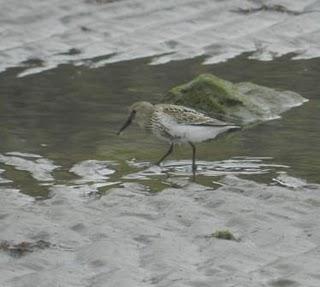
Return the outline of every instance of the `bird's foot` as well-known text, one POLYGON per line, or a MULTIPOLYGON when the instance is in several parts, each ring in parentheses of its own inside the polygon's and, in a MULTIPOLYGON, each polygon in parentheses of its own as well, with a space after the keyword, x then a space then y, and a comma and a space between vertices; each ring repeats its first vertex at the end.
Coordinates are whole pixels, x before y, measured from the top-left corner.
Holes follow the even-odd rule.
POLYGON ((192 165, 192 181, 195 182, 196 180, 196 174, 197 166, 196 165, 192 165))

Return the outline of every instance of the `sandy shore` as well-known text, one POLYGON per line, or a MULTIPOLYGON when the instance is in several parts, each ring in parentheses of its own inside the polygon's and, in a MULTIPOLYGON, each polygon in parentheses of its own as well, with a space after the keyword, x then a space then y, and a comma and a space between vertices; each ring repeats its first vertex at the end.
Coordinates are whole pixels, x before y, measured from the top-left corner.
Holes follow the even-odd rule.
POLYGON ((88 65, 92 67, 102 66, 108 63, 147 57, 151 57, 151 63, 158 64, 205 55, 205 63, 215 63, 224 61, 246 52, 252 52, 251 57, 262 60, 269 60, 292 52, 297 59, 320 57, 320 0, 299 1, 283 0, 279 1, 269 0, 260 1, 238 0, 219 1, 205 0, 192 1, 188 0, 153 1, 135 0, 108 1, 100 0, 68 0, 70 1, 58 0, 45 1, 27 0, 22 3, 18 0, 0 0, 0 33, 1 37, 0 48, 0 71, 23 64, 26 69, 21 76, 39 72, 53 68, 62 63, 73 63, 79 65, 88 65), (92 61, 93 57, 101 57, 92 61))
POLYGON ((2 188, 0 195, 0 239, 15 244, 23 242, 47 242, 46 246, 22 254, 0 251, 0 286, 12 287, 47 286, 91 286, 125 287, 160 286, 253 286, 319 286, 320 282, 320 227, 318 219, 320 215, 319 185, 311 185, 301 180, 288 177, 283 173, 273 182, 263 184, 250 180, 241 179, 238 175, 226 175, 220 180, 221 186, 217 189, 190 182, 185 176, 179 177, 169 176, 168 182, 175 182, 174 187, 169 187, 158 193, 150 193, 144 185, 123 180, 122 186, 111 189, 99 198, 88 194, 97 187, 84 181, 96 180, 107 183, 110 173, 100 161, 76 165, 75 170, 84 177, 75 185, 52 184, 50 196, 47 200, 37 200, 11 188, 2 188), (218 239, 211 236, 215 231, 226 229, 233 233, 237 241, 218 239), (89 167, 93 172, 88 175, 82 171, 89 167))

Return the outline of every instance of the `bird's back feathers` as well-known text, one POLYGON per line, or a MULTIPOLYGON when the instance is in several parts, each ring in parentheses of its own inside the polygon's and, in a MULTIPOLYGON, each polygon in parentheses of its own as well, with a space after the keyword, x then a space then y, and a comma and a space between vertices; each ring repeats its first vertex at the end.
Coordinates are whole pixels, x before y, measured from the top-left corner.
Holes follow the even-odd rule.
POLYGON ((226 126, 234 126, 234 124, 229 123, 218 120, 210 117, 193 109, 182 106, 175 105, 169 104, 159 104, 155 106, 155 111, 171 116, 174 121, 178 124, 184 125, 203 126, 225 127, 226 126))

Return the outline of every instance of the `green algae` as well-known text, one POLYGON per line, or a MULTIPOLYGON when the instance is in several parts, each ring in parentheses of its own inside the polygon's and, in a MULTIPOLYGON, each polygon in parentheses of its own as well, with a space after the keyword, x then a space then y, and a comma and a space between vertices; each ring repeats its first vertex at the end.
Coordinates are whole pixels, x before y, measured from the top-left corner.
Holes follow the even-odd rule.
POLYGON ((197 77, 188 83, 177 86, 171 89, 164 98, 165 102, 186 106, 202 111, 223 120, 234 122, 238 124, 245 125, 278 118, 281 113, 295 106, 299 106, 308 100, 293 91, 280 91, 248 82, 233 83, 220 78, 211 74, 202 74, 197 77))
POLYGON ((229 240, 238 241, 234 235, 228 230, 219 230, 215 231, 212 235, 211 233, 211 237, 217 238, 218 239, 229 240))
POLYGON ((32 252, 38 249, 45 249, 50 247, 51 243, 48 242, 43 240, 39 240, 35 242, 22 241, 22 242, 15 244, 11 242, 4 240, 6 241, 0 241, 0 251, 3 251, 9 254, 10 256, 15 257, 20 257, 27 254, 32 252))
POLYGON ((185 84, 175 87, 169 91, 165 99, 176 104, 181 105, 185 105, 195 107, 199 109, 204 111, 208 111, 220 114, 227 114, 227 110, 226 107, 241 105, 243 104, 239 97, 236 95, 239 93, 232 83, 219 78, 211 74, 202 74, 197 77, 189 83, 185 84))

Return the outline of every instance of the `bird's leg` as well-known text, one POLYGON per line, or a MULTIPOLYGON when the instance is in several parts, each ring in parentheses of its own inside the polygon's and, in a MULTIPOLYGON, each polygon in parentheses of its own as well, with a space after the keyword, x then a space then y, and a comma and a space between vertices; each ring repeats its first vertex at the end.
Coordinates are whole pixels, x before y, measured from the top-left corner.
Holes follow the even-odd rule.
POLYGON ((161 162, 168 156, 172 153, 174 145, 172 142, 171 144, 168 151, 167 152, 156 164, 156 165, 160 165, 161 162))
POLYGON ((193 175, 195 178, 196 168, 197 168, 195 162, 196 149, 195 145, 191 142, 188 143, 191 145, 193 153, 192 158, 192 169, 193 175))

